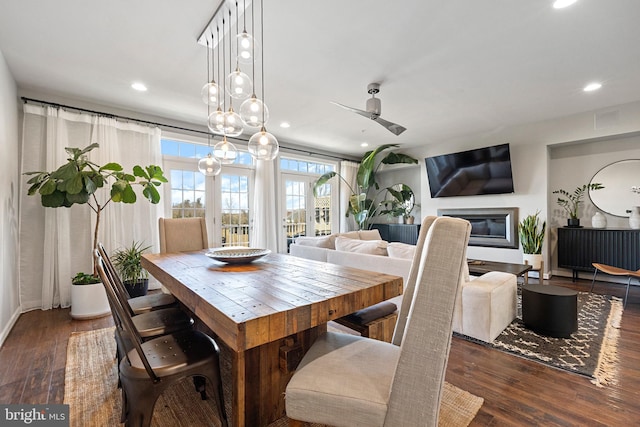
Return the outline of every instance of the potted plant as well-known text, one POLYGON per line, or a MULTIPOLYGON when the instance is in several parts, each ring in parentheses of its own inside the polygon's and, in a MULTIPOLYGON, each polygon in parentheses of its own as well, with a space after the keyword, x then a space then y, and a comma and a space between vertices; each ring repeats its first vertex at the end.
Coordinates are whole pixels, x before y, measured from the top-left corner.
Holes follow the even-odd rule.
POLYGON ((557 202, 567 213, 569 216, 567 223, 567 227, 580 227, 580 220, 578 211, 585 193, 588 190, 597 190, 605 188, 601 183, 590 183, 579 186, 571 193, 562 189, 553 191, 553 194, 559 194, 563 197, 558 197, 557 202))
POLYGON ((377 147, 375 150, 365 153, 360 163, 356 177, 357 186, 355 189, 338 173, 334 171, 328 172, 319 177, 316 181, 313 189, 315 197, 318 197, 318 189, 333 177, 337 176, 344 182, 351 191, 351 195, 349 201, 349 205, 346 216, 353 215, 359 229, 367 229, 369 220, 378 213, 378 209, 382 206, 384 206, 384 202, 376 201, 381 194, 389 190, 389 187, 379 191, 380 187, 376 180, 376 173, 382 164, 416 164, 418 160, 410 156, 403 154, 390 151, 383 157, 379 159, 379 155, 385 151, 400 146, 397 144, 387 144, 377 147))
POLYGON ((384 200, 382 204, 385 208, 378 213, 381 214, 386 214, 395 217, 401 217, 404 224, 413 224, 414 217, 410 215, 416 205, 415 200, 414 193, 408 185, 404 184, 396 184, 385 189, 391 197, 391 199, 384 200))
MULTIPOLYGON (((101 166, 90 161, 87 156, 90 151, 100 146, 96 142, 82 149, 70 147, 64 148, 69 156, 64 164, 52 172, 37 171, 24 173, 32 176, 28 181, 28 195, 40 195, 42 206, 51 208, 70 207, 75 204, 88 206, 96 215, 95 227, 93 231, 93 250, 97 248, 101 212, 112 203, 134 203, 138 200, 133 185, 143 187, 142 195, 152 204, 160 203, 160 195, 156 187, 167 181, 161 168, 155 165, 143 167, 136 165, 131 173, 124 172, 121 164, 110 162, 101 166), (97 190, 102 188, 111 183, 110 191, 99 194, 97 190)), ((71 315, 75 318, 88 318, 110 313, 105 292, 101 284, 85 284, 87 273, 79 273, 75 278, 80 286, 72 286, 71 293, 72 306, 71 315), (102 300, 102 311, 87 309, 82 306, 86 304, 92 305, 92 300, 102 300)), ((93 271, 90 275, 97 278, 97 267, 93 261, 93 271)), ((76 280, 71 280, 73 285, 76 280)), ((88 254, 93 259, 92 254, 88 254)))
POLYGON ((129 247, 122 248, 115 251, 112 256, 112 260, 115 267, 123 282, 128 294, 130 298, 146 295, 148 288, 148 273, 141 265, 141 256, 143 252, 150 248, 150 246, 142 247, 142 243, 133 241, 129 247))
POLYGON ((546 221, 543 221, 540 225, 539 210, 533 215, 529 215, 522 220, 518 225, 518 233, 523 252, 523 262, 526 264, 530 264, 535 271, 541 269, 542 261, 542 251, 546 228, 546 221))

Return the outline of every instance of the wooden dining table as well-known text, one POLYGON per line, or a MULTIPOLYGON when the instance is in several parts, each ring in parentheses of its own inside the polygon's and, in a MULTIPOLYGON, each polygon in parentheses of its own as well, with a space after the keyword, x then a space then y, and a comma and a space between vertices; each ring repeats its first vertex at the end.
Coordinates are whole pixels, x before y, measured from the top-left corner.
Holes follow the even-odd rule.
POLYGON ((271 254, 247 264, 226 264, 209 258, 204 250, 195 252, 152 254, 143 254, 142 266, 162 284, 211 331, 215 339, 220 340, 232 351, 232 426, 265 426, 285 415, 284 390, 301 358, 318 336, 326 331, 328 321, 344 316, 363 308, 402 294, 403 286, 401 277, 367 271, 280 254, 271 254))

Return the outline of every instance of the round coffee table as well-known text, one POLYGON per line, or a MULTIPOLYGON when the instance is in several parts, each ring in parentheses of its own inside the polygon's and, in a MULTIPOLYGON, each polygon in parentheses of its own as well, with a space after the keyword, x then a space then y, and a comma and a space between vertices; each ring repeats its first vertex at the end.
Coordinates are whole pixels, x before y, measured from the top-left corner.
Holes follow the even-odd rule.
POLYGON ((531 284, 522 287, 522 317, 524 326, 542 335, 561 338, 567 338, 578 329, 577 312, 577 292, 563 287, 548 285, 531 284))

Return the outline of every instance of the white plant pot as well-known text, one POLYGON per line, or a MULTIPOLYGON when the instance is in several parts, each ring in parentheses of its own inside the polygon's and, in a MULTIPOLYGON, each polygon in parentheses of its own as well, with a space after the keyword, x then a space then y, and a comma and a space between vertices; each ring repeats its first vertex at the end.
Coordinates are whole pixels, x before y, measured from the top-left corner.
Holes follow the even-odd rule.
POLYGON ((101 282, 96 284, 82 285, 71 285, 71 315, 73 319, 91 319, 105 316, 111 313, 105 289, 101 282))
POLYGON ((629 224, 631 229, 640 229, 640 207, 636 206, 631 208, 631 213, 629 219, 629 224))
POLYGON ((531 265, 533 270, 540 270, 542 261, 543 259, 542 254, 523 254, 523 263, 526 264, 531 265))

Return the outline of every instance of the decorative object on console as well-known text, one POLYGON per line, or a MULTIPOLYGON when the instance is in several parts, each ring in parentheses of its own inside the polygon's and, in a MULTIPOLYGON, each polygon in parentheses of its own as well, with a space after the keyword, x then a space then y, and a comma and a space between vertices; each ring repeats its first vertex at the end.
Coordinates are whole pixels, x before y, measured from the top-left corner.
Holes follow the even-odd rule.
POLYGON ((546 221, 543 221, 540 225, 539 210, 535 214, 526 216, 519 224, 518 229, 519 237, 523 252, 523 260, 525 264, 530 264, 534 270, 540 270, 542 265, 542 251, 546 228, 546 221))
POLYGON ((592 227, 595 228, 606 228, 607 222, 607 220, 605 216, 600 212, 596 212, 592 218, 592 227))
POLYGON ((631 210, 629 218, 629 224, 631 229, 640 229, 640 206, 636 206, 631 209, 631 210))
POLYGON ((398 144, 386 144, 378 147, 374 150, 364 154, 357 172, 357 187, 354 189, 339 173, 332 171, 326 173, 319 177, 314 184, 313 192, 315 197, 318 197, 319 189, 328 181, 336 176, 341 179, 351 192, 348 209, 346 215, 353 215, 360 230, 369 228, 369 220, 374 216, 379 213, 379 209, 383 206, 381 202, 377 201, 380 196, 389 192, 390 187, 384 188, 373 195, 373 190, 379 189, 379 185, 376 181, 376 173, 382 164, 418 164, 417 159, 407 155, 390 151, 382 158, 378 160, 378 155, 387 150, 398 147, 398 144))
POLYGON ((558 197, 557 204, 565 210, 569 216, 567 224, 568 227, 580 227, 579 209, 583 202, 582 200, 587 190, 591 191, 598 190, 605 188, 601 183, 589 183, 578 187, 571 193, 563 189, 553 191, 553 194, 559 194, 563 197, 558 197))

